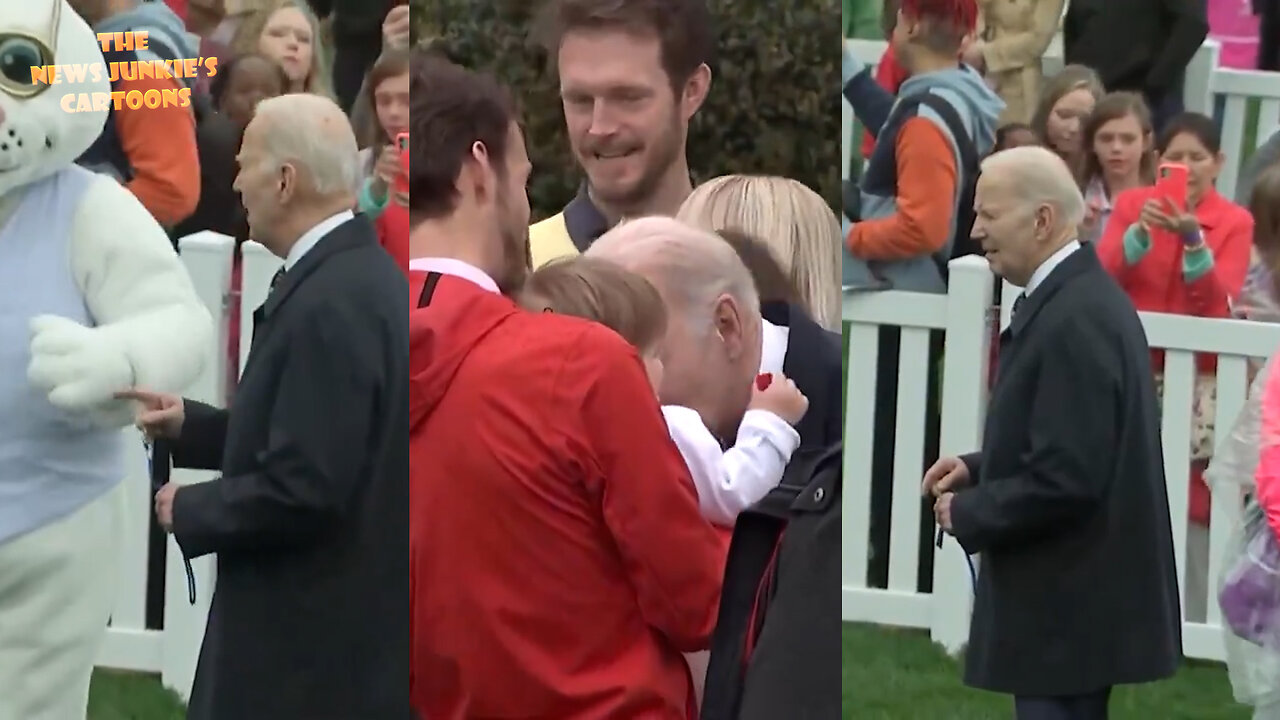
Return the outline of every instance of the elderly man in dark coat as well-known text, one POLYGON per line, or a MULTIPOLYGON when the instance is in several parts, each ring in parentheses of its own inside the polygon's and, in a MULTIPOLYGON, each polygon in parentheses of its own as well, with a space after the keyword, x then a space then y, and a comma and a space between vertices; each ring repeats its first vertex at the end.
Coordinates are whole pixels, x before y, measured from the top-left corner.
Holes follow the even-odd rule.
POLYGON ((964 680, 970 686, 1014 695, 1017 720, 1105 720, 1112 686, 1153 681, 1173 675, 1181 655, 1181 623, 1173 544, 1160 437, 1160 420, 1144 329, 1129 299, 1102 267, 1091 247, 1075 240, 1085 205, 1066 165, 1047 149, 1030 147, 1006 151, 987 159, 977 189, 974 237, 980 239, 995 272, 1025 289, 1015 301, 1011 325, 1001 336, 998 375, 990 402, 981 452, 941 459, 925 474, 924 491, 935 496, 937 522, 971 554, 981 554, 964 680))

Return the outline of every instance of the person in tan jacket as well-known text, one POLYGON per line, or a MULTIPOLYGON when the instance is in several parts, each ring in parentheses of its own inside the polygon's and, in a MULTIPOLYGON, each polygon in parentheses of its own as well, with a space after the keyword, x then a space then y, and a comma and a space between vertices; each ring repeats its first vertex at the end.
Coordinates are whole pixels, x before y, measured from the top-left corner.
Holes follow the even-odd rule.
POLYGON ((983 73, 996 92, 1006 102, 1006 108, 1000 118, 1000 124, 1029 122, 1034 110, 1043 77, 1041 64, 1042 58, 1058 29, 1066 0, 978 0, 981 14, 977 40, 965 51, 964 60, 983 73))

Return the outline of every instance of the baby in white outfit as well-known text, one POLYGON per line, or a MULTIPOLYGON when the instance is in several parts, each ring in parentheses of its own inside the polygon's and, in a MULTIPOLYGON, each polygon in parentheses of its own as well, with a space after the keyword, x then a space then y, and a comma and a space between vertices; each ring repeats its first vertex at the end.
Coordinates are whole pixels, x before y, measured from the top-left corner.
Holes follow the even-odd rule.
MULTIPOLYGON (((703 516, 717 526, 732 527, 741 511, 757 503, 781 481, 785 467, 801 441, 794 427, 808 410, 808 399, 782 373, 766 373, 757 377, 751 400, 731 446, 726 450, 695 409, 674 405, 661 407, 672 438, 685 461, 694 482, 703 516)), ((630 342, 640 353, 656 393, 662 382, 661 350, 667 326, 666 307, 656 289, 643 278, 605 260, 579 256, 551 262, 532 273, 518 302, 528 310, 577 316, 603 324, 630 342)))

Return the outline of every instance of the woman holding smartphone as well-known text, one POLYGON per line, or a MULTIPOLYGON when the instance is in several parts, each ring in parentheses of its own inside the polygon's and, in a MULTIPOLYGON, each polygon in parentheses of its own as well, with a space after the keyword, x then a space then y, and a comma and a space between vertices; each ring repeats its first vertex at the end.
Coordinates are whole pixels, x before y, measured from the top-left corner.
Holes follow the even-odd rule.
MULTIPOLYGON (((1116 196, 1111 216, 1097 248, 1101 261, 1129 295, 1138 310, 1216 318, 1230 317, 1234 300, 1239 297, 1250 262, 1254 225, 1251 213, 1218 194, 1213 186, 1223 165, 1219 133, 1213 120, 1201 114, 1185 113, 1170 120, 1157 140, 1159 163, 1156 186, 1132 189, 1116 196)), ((1213 449, 1216 400, 1216 357, 1202 354, 1196 360, 1197 374, 1194 388, 1187 557, 1187 619, 1203 622, 1207 605, 1210 493, 1202 478, 1213 449)), ((1152 361, 1161 389, 1163 381, 1163 351, 1152 352, 1152 361)))

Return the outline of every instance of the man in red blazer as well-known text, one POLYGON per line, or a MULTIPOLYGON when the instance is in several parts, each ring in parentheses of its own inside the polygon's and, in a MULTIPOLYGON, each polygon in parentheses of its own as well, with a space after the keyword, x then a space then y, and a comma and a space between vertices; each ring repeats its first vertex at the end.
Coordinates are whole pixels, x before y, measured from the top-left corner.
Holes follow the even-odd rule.
POLYGON ((517 290, 528 270, 528 203, 524 188, 530 166, 509 97, 492 79, 423 54, 412 62, 411 265, 417 280, 411 324, 410 465, 412 700, 417 712, 432 720, 509 717, 597 720, 624 718, 691 720, 697 716, 690 674, 681 653, 706 649, 713 628, 726 549, 723 540, 699 514, 694 485, 671 439, 637 352, 605 327, 567 316, 525 313, 504 295, 517 290))

